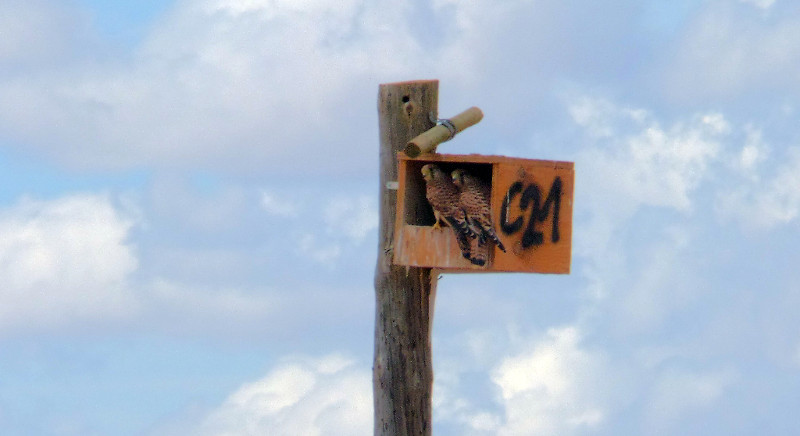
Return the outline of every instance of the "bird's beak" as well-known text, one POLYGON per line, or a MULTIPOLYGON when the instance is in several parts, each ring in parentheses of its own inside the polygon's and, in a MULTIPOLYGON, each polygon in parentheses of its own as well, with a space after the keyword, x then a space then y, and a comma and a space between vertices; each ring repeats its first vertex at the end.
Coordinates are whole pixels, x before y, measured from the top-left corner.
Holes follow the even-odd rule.
POLYGON ((421 170, 423 177, 424 178, 430 177, 431 173, 431 169, 429 165, 424 165, 421 170))

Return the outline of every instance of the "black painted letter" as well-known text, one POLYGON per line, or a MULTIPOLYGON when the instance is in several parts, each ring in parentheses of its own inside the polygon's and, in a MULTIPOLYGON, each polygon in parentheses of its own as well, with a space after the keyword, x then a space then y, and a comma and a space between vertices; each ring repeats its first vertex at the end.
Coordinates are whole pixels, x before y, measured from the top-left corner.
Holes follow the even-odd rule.
POLYGON ((508 208, 512 198, 522 191, 522 182, 518 181, 511 185, 511 186, 504 197, 502 204, 500 220, 501 222, 501 228, 504 234, 510 235, 518 231, 523 226, 523 219, 521 216, 516 218, 512 223, 508 223, 508 208))

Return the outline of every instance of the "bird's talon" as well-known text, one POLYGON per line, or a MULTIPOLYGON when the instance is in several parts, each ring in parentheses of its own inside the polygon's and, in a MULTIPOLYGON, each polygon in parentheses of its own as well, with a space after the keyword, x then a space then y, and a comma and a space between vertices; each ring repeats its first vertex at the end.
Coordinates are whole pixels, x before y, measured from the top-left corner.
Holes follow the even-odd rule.
POLYGON ((472 260, 471 258, 471 263, 480 266, 484 266, 485 264, 485 260, 481 259, 473 258, 472 260))

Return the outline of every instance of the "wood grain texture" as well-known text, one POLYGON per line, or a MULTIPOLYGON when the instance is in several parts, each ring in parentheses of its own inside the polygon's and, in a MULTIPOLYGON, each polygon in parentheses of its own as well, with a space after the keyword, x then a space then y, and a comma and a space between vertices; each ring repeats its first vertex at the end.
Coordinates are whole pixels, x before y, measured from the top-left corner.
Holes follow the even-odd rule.
POLYGON ((438 103, 438 81, 415 81, 380 85, 378 102, 380 143, 380 214, 379 243, 375 279, 376 302, 375 343, 373 374, 374 409, 375 414, 374 434, 384 436, 431 436, 433 373, 431 355, 431 328, 437 275, 429 268, 395 266, 392 261, 394 246, 397 191, 387 189, 387 182, 398 181, 398 152, 402 151, 409 139, 433 127, 430 114, 436 119, 438 103))

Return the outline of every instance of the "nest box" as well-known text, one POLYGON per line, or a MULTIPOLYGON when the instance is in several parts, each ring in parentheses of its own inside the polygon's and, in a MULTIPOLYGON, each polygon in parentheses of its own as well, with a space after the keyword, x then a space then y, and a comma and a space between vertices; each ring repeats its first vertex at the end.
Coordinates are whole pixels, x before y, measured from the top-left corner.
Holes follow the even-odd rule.
POLYGON ((394 252, 394 263, 400 265, 434 268, 454 271, 523 272, 569 274, 571 261, 572 217, 574 177, 574 164, 569 162, 523 159, 500 156, 427 154, 412 159, 403 153, 398 153, 398 176, 394 252), (431 163, 435 164, 448 174, 457 169, 463 169, 484 181, 491 189, 491 210, 495 230, 506 249, 506 253, 489 243, 488 260, 484 266, 476 266, 463 257, 451 229, 444 227, 436 229, 433 211, 426 198, 426 185, 421 173, 422 166, 431 163))

